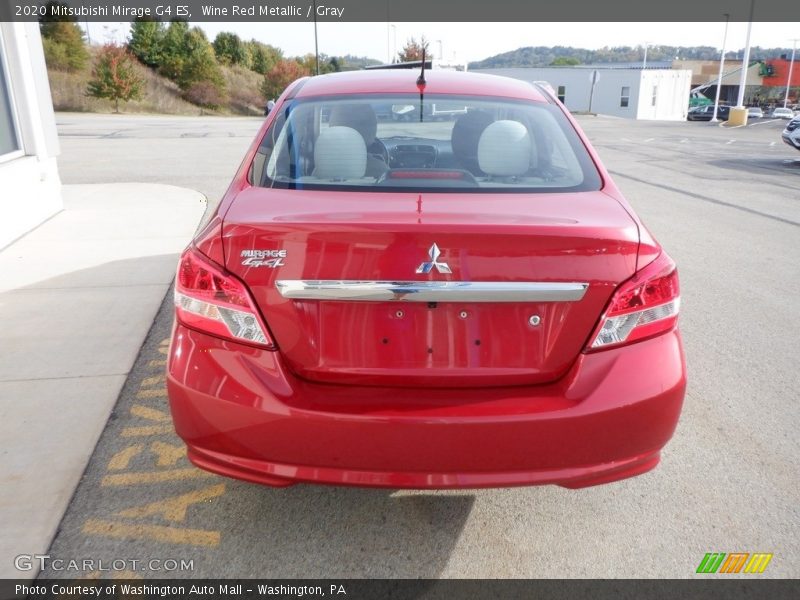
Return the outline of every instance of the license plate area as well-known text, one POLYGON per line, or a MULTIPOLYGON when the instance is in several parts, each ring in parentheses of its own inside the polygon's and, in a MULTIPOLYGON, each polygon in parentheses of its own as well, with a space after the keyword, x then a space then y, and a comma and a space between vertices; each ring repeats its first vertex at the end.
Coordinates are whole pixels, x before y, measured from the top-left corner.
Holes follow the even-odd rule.
POLYGON ((319 302, 319 367, 355 369, 448 369, 469 368, 538 369, 545 363, 548 348, 547 335, 553 333, 553 325, 559 323, 558 314, 563 310, 558 303, 475 303, 469 304, 436 302, 426 303, 377 303, 319 302))

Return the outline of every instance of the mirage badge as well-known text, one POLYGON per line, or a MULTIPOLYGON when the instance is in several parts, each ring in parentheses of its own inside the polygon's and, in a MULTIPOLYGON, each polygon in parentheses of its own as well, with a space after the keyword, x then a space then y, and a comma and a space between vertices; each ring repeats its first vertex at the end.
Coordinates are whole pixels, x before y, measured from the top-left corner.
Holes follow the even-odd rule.
POLYGON ((252 249, 248 250, 241 250, 242 266, 253 267, 260 267, 275 268, 284 266, 284 259, 287 255, 286 249, 274 250, 263 250, 252 249))

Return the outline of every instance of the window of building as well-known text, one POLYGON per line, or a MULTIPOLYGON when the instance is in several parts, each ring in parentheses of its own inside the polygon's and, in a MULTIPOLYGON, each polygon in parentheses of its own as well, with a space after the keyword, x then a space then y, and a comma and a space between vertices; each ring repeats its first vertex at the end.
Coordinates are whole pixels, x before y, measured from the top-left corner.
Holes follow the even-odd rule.
POLYGON ((560 102, 564 103, 565 101, 565 86, 561 85, 563 86, 558 86, 557 95, 558 98, 560 102))
POLYGON ((12 101, 8 72, 2 38, 0 36, 0 160, 16 153, 21 150, 12 101))
POLYGON ((651 106, 655 107, 657 103, 657 96, 658 86, 653 86, 651 102, 651 106))
POLYGON ((624 86, 621 88, 620 107, 629 107, 630 91, 630 86, 624 86))

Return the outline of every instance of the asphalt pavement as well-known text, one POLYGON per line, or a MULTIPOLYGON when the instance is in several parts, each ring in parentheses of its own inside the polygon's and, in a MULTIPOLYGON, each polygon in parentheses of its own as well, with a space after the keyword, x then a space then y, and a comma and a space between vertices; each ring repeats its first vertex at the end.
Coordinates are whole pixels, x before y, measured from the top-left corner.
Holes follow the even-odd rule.
MULTIPOLYGON (((198 577, 670 577, 692 577, 705 552, 769 552, 775 555, 762 577, 800 576, 800 473, 797 429, 800 422, 800 390, 796 362, 800 325, 800 269, 796 258, 800 237, 800 153, 780 142, 781 122, 766 121, 734 130, 706 123, 638 122, 604 117, 583 117, 579 120, 628 199, 679 265, 682 289, 682 324, 690 382, 681 421, 656 470, 634 479, 576 491, 553 487, 430 492, 379 490, 301 485, 277 490, 209 475, 191 467, 172 429, 163 388, 164 360, 171 322, 169 297, 163 304, 48 554, 54 558, 129 561, 124 575, 198 577)), ((220 198, 260 123, 260 119, 101 116, 58 114, 62 145, 61 172, 64 182, 151 181, 190 187, 208 196, 211 205, 220 198)), ((58 571, 49 566, 42 576, 107 576, 106 571, 58 571)))

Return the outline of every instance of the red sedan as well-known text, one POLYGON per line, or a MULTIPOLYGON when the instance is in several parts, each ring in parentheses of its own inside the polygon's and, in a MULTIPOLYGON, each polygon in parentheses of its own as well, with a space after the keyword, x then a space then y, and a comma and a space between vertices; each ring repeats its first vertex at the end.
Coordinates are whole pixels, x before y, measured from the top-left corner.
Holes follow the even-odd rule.
POLYGON ((676 267, 625 201, 575 121, 548 89, 505 78, 467 73, 388 70, 344 73, 298 80, 277 100, 213 218, 181 257, 175 288, 176 316, 168 363, 168 393, 175 425, 194 464, 215 473, 277 487, 302 482, 407 488, 460 488, 545 484, 577 488, 628 478, 654 468, 679 419, 687 377, 678 327, 679 289, 676 267))

